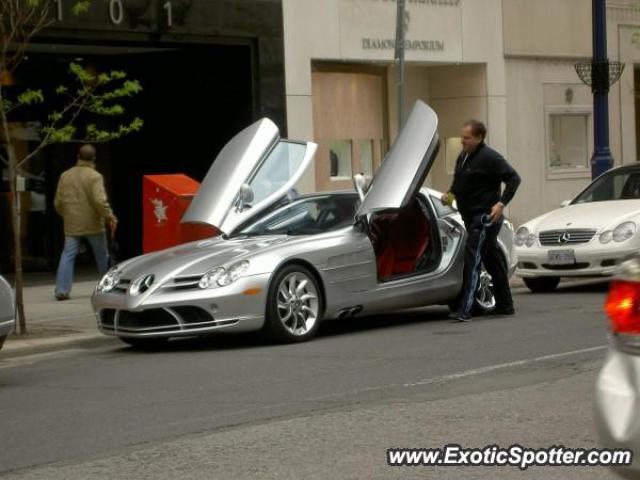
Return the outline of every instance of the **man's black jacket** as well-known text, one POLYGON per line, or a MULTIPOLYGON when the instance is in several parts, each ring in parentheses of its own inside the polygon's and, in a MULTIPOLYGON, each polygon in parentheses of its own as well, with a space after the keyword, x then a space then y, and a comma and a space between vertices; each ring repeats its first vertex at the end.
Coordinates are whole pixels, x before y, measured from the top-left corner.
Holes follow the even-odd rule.
POLYGON ((465 159, 465 152, 461 153, 456 162, 454 178, 450 190, 456 197, 458 208, 464 218, 482 212, 489 212, 494 205, 499 201, 505 205, 512 199, 521 181, 520 176, 506 161, 500 154, 481 142, 476 149, 465 159), (501 183, 505 183, 505 189, 501 194, 501 183))

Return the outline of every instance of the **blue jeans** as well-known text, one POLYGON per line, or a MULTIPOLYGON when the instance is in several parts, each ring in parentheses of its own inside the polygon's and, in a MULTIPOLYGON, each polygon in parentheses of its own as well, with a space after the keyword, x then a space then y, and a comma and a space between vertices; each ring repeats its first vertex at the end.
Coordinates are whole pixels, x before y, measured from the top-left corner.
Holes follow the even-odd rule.
POLYGON ((94 235, 78 236, 65 236, 65 243, 58 267, 56 282, 55 294, 62 294, 67 295, 70 293, 74 275, 75 259, 79 252, 81 240, 86 239, 91 246, 100 276, 108 271, 109 261, 109 257, 105 232, 94 235))

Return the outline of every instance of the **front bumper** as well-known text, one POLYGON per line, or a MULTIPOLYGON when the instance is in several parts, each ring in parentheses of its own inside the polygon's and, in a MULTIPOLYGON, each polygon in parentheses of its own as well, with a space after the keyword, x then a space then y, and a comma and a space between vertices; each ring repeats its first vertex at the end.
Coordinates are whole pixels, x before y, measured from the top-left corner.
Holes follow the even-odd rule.
POLYGON ((544 247, 537 245, 530 247, 516 247, 517 265, 516 272, 517 276, 532 278, 554 276, 571 276, 575 277, 584 276, 610 276, 614 273, 617 263, 626 257, 637 252, 638 248, 633 245, 627 245, 623 247, 613 248, 611 244, 605 245, 595 245, 591 242, 587 244, 582 244, 566 247, 544 247), (565 250, 574 250, 576 263, 571 265, 549 265, 549 250, 565 250))
POLYGON ((231 332, 243 332, 259 330, 264 324, 267 294, 270 273, 241 278, 230 286, 204 290, 196 288, 187 290, 169 291, 165 289, 159 289, 147 298, 143 303, 131 309, 130 292, 110 292, 106 294, 95 293, 92 300, 99 330, 106 335, 114 335, 120 337, 171 337, 203 335, 220 331, 231 332))
POLYGON ((630 449, 635 452, 632 466, 617 469, 624 477, 637 478, 640 474, 640 457, 636 452, 640 452, 640 409, 636 408, 640 401, 640 391, 636 380, 640 375, 640 347, 635 347, 636 353, 626 353, 616 345, 617 341, 613 339, 613 344, 609 351, 604 365, 597 378, 596 386, 594 412, 596 428, 602 445, 609 448, 630 449))

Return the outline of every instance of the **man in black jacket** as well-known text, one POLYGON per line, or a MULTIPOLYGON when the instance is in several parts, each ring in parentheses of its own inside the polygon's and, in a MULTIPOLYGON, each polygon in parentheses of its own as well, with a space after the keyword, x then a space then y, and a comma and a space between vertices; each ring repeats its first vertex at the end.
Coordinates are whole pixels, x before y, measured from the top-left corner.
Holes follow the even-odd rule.
POLYGON ((449 204, 452 196, 456 199, 458 208, 466 227, 468 235, 465 252, 465 263, 462 296, 459 308, 450 314, 451 318, 461 321, 470 321, 479 277, 481 264, 484 264, 493 281, 496 306, 492 313, 498 315, 511 315, 515 313, 508 280, 508 265, 498 245, 497 237, 504 220, 503 211, 505 207, 513 197, 521 181, 517 173, 500 154, 485 144, 486 128, 482 122, 470 120, 463 125, 462 134, 462 151, 456 162, 454 178, 449 193, 443 195, 442 201, 449 204), (501 191, 501 183, 505 183, 505 190, 501 191))

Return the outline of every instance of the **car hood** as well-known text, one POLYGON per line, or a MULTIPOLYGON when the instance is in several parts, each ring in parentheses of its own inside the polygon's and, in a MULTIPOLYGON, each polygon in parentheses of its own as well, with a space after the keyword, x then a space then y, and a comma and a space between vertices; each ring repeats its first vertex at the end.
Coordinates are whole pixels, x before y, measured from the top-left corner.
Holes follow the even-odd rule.
POLYGON ((640 200, 620 200, 616 201, 597 202, 577 204, 554 210, 536 218, 524 224, 531 232, 536 232, 548 230, 579 229, 583 228, 596 229, 598 233, 614 228, 622 222, 632 220, 640 216, 640 200))
POLYGON ((212 269, 247 257, 256 252, 288 241, 287 236, 263 236, 246 238, 248 237, 225 239, 220 237, 186 244, 134 258, 118 266, 122 279, 133 281, 145 275, 154 274, 157 283, 161 283, 177 276, 193 276, 202 275, 212 269))

